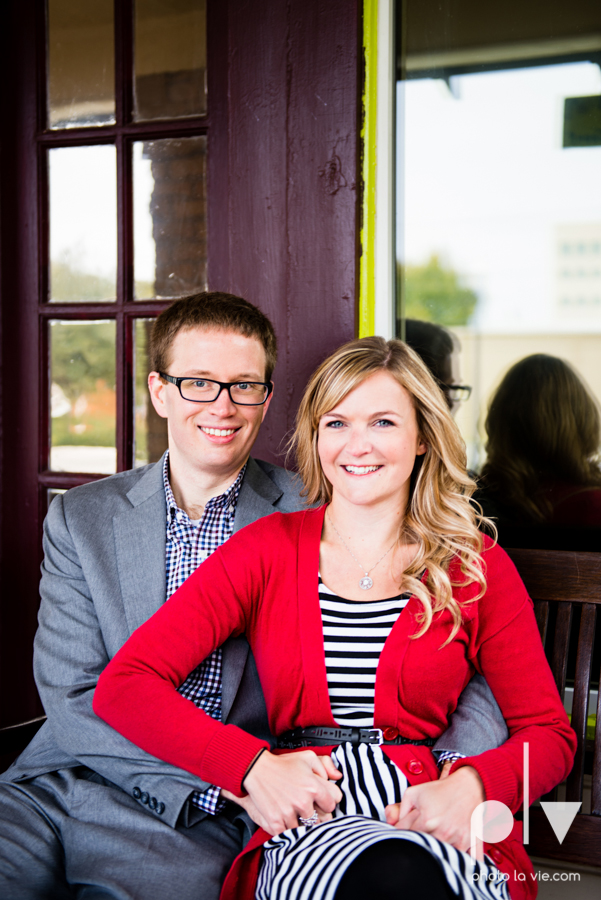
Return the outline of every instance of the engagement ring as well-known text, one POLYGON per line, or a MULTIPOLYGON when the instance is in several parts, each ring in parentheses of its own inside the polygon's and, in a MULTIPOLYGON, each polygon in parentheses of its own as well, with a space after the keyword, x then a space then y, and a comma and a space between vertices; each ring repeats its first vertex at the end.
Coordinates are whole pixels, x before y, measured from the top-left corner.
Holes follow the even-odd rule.
POLYGON ((316 811, 310 816, 311 817, 306 818, 299 816, 299 820, 300 824, 308 827, 312 827, 314 825, 318 824, 319 820, 318 815, 316 811))

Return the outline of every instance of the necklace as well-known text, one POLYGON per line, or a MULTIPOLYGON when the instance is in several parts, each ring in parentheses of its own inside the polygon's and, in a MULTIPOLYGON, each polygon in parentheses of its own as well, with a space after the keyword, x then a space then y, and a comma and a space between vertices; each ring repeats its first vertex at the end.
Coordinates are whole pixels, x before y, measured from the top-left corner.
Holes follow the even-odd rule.
POLYGON ((345 548, 350 555, 364 572, 365 573, 364 577, 359 580, 359 585, 362 590, 367 590, 371 589, 373 585, 373 581, 369 574, 393 549, 397 542, 396 539, 391 546, 375 564, 368 570, 361 564, 346 543, 336 528, 331 518, 328 513, 328 519, 338 537, 345 548))

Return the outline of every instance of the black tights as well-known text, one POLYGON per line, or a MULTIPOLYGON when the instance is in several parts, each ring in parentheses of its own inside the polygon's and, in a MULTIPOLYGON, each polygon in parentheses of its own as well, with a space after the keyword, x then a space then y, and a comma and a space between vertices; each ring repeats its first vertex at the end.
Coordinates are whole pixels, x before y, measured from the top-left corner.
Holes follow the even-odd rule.
POLYGON ((427 850, 409 841, 395 839, 378 842, 367 849, 356 858, 346 871, 336 891, 334 900, 413 900, 458 900, 446 881, 440 865, 427 850))

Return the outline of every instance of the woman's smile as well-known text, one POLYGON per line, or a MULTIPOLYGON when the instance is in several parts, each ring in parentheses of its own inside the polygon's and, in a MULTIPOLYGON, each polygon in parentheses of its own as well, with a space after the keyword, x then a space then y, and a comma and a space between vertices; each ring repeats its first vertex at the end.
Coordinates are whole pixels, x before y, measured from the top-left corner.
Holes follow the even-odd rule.
POLYGON ((404 509, 408 500, 410 480, 417 456, 425 453, 426 447, 420 436, 413 402, 408 392, 388 372, 377 372, 349 392, 335 407, 320 418, 318 435, 318 450, 323 472, 332 485, 333 493, 354 505, 371 506, 386 502, 401 503, 404 509))

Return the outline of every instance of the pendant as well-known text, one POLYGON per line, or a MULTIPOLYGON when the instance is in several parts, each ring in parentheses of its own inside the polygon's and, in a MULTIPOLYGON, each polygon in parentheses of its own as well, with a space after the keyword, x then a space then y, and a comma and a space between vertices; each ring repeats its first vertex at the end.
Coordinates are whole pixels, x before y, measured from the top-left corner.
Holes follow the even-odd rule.
POLYGON ((367 574, 360 580, 359 584, 360 588, 364 590, 368 590, 372 588, 373 584, 373 580, 367 574))

